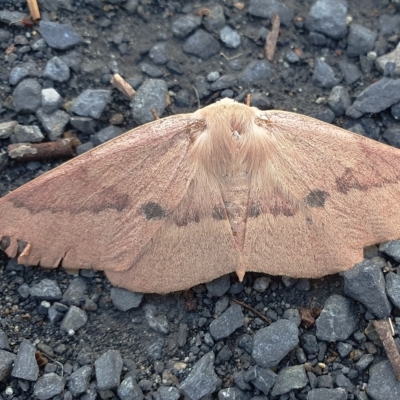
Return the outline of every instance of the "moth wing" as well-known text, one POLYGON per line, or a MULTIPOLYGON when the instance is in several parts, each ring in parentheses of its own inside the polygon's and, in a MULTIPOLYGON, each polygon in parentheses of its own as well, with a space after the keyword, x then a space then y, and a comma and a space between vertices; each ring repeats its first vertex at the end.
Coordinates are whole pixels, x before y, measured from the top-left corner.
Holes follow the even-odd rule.
POLYGON ((188 129, 195 121, 188 114, 163 119, 139 127, 85 154, 70 161, 12 192, 0 200, 0 240, 11 258, 20 253, 19 262, 53 268, 58 266, 61 261, 64 268, 88 268, 117 271, 128 269, 141 251, 151 240, 183 198, 195 172, 195 165, 189 157, 191 142, 188 129))
POLYGON ((247 269, 279 275, 314 278, 348 269, 362 260, 364 247, 386 241, 400 238, 400 150, 302 115, 278 111, 260 112, 256 121, 275 148, 265 170, 253 176, 250 197, 250 204, 244 251, 244 261, 247 269), (268 182, 262 187, 263 177, 267 177, 268 182))

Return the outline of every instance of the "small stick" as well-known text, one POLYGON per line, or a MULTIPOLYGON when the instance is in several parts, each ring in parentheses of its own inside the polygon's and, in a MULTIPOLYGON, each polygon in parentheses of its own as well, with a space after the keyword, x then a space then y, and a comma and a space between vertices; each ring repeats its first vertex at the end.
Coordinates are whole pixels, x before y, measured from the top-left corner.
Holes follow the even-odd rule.
POLYGON ((251 102, 251 95, 249 92, 246 96, 246 105, 249 106, 250 106, 251 102))
POLYGON ((264 48, 267 60, 271 61, 273 60, 276 48, 276 44, 278 39, 279 33, 280 23, 280 19, 278 14, 275 14, 273 18, 272 19, 272 28, 268 35, 267 36, 264 48))
POLYGON ((387 356, 391 364, 396 376, 398 381, 400 381, 400 355, 391 333, 391 328, 389 322, 386 320, 374 320, 373 325, 380 339, 381 340, 387 356))
POLYGON ((245 303, 235 299, 229 299, 232 301, 238 304, 243 307, 248 309, 260 317, 261 319, 270 324, 273 322, 267 317, 261 313, 245 303))
POLYGON ((10 144, 8 147, 8 156, 14 160, 28 162, 29 161, 36 161, 46 159, 71 158, 75 155, 75 148, 80 142, 75 138, 62 139, 54 142, 38 143, 24 143, 10 144))
POLYGON ((33 20, 34 21, 35 21, 41 18, 41 17, 38 5, 37 0, 27 0, 29 11, 30 9, 30 14, 33 20))
POLYGON ((129 83, 124 80, 119 74, 114 74, 111 80, 111 84, 121 92, 128 100, 133 100, 131 99, 135 96, 136 92, 129 83))
POLYGON ((151 112, 155 120, 159 120, 160 119, 158 115, 156 110, 154 109, 155 108, 151 109, 151 112))

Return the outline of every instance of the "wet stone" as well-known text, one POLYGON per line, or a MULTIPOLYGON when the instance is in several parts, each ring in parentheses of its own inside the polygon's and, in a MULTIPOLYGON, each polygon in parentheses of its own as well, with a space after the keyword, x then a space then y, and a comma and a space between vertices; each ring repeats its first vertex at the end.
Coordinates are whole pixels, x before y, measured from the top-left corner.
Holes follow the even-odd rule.
POLYGON ((51 113, 55 111, 62 106, 63 100, 59 93, 53 88, 49 88, 47 89, 43 89, 41 93, 41 103, 43 110, 47 113, 51 113))
POLYGON ((230 286, 230 276, 228 275, 224 275, 220 277, 215 279, 210 282, 206 283, 206 287, 208 291, 209 294, 213 296, 220 297, 222 296, 229 290, 230 286))
POLYGON ((276 13, 278 14, 282 25, 287 26, 291 24, 293 16, 293 12, 285 5, 283 1, 280 2, 276 0, 250 0, 249 8, 248 11, 250 15, 257 17, 263 18, 267 18, 271 20, 276 13))
POLYGON ((220 38, 223 43, 229 48, 237 48, 240 46, 241 40, 240 35, 234 30, 228 26, 225 26, 220 32, 220 38))
POLYGON ((60 329, 66 333, 75 332, 83 326, 85 325, 88 319, 87 313, 83 310, 75 306, 71 306, 65 316, 61 323, 60 329))
POLYGON ((221 379, 214 373, 214 364, 215 356, 213 352, 210 352, 206 354, 194 365, 192 370, 185 380, 181 384, 179 389, 184 396, 186 396, 187 400, 200 400, 205 396, 209 396, 220 388, 222 383, 221 379))
POLYGON ((123 364, 122 358, 120 352, 115 350, 109 350, 100 357, 95 361, 95 368, 96 378, 98 390, 104 391, 119 387, 120 382, 120 378, 122 370, 123 364))
POLYGON ((174 35, 180 38, 184 38, 194 31, 194 30, 200 26, 202 21, 200 17, 199 16, 191 15, 187 15, 179 18, 173 22, 172 27, 172 31, 174 35))
POLYGON ((73 372, 70 376, 68 385, 68 389, 74 397, 78 396, 83 393, 86 392, 89 387, 92 371, 92 367, 85 365, 73 372))
POLYGON ((82 42, 83 41, 82 37, 78 34, 72 26, 68 24, 61 24, 54 22, 44 21, 40 21, 38 30, 49 47, 60 50, 65 50, 74 46, 82 42))
POLYGON ((312 78, 312 81, 314 85, 320 88, 331 88, 337 85, 341 80, 336 77, 332 68, 324 61, 320 59, 316 59, 315 64, 314 70, 312 78))
POLYGON ((380 244, 379 249, 379 251, 383 252, 393 258, 397 261, 400 262, 400 240, 396 240, 394 241, 390 241, 380 244))
POLYGON ((334 113, 337 118, 344 115, 351 104, 350 96, 348 92, 344 87, 340 86, 334 86, 332 89, 328 99, 328 104, 331 109, 334 113))
POLYGON ((157 332, 164 334, 168 334, 169 330, 168 321, 165 315, 163 314, 158 313, 156 308, 153 306, 149 304, 148 304, 144 307, 145 315, 146 319, 150 327, 151 328, 157 332))
POLYGON ((187 54, 194 55, 199 57, 204 60, 206 60, 219 53, 220 49, 220 45, 218 41, 209 33, 202 29, 197 29, 196 32, 187 38, 183 46, 183 51, 187 54))
POLYGON ((102 129, 93 135, 92 136, 90 140, 93 144, 95 146, 105 143, 105 142, 115 138, 123 133, 124 133, 123 129, 115 126, 111 125, 107 127, 102 129))
POLYGON ((119 386, 117 391, 118 395, 121 400, 140 400, 144 399, 144 396, 142 390, 132 376, 129 376, 123 380, 119 386))
POLYGON ((241 73, 238 78, 239 82, 244 85, 250 85, 248 86, 255 85, 265 83, 270 78, 271 74, 271 67, 269 62, 265 60, 255 60, 250 62, 241 73))
POLYGON ((62 61, 59 57, 54 57, 48 61, 45 68, 43 75, 44 77, 54 81, 60 82, 64 82, 68 80, 70 76, 70 71, 68 65, 62 61))
POLYGON ((15 111, 25 113, 32 113, 36 111, 40 107, 41 103, 41 92, 42 88, 40 84, 34 79, 29 78, 22 81, 17 85, 13 93, 13 103, 15 111))
POLYGON ((38 126, 34 125, 29 126, 17 125, 14 130, 14 133, 16 138, 19 143, 28 142, 36 143, 40 142, 45 138, 40 129, 38 126))
POLYGON ((347 10, 347 2, 344 0, 338 0, 334 2, 330 0, 317 0, 311 8, 306 20, 306 27, 309 31, 313 32, 313 31, 322 33, 327 36, 333 39, 343 39, 347 33, 347 26, 346 22, 347 10))
POLYGON ((91 117, 95 119, 99 119, 104 109, 109 102, 111 98, 111 91, 102 89, 87 89, 77 97, 74 101, 72 106, 71 111, 76 114, 85 117, 91 117))
POLYGON ((357 329, 358 317, 354 306, 351 300, 339 295, 331 295, 326 301, 323 309, 319 317, 316 321, 316 335, 318 339, 330 342, 341 340, 345 340, 357 329))
POLYGON ((69 306, 71 305, 78 306, 83 302, 85 298, 85 294, 87 290, 87 286, 85 282, 82 278, 77 277, 72 280, 63 295, 62 302, 63 303, 69 306))
POLYGON ((112 288, 110 296, 114 306, 119 310, 124 312, 130 309, 139 307, 140 304, 143 298, 143 294, 129 291, 124 289, 118 288, 112 288))
POLYGON ((373 50, 377 34, 369 29, 358 24, 351 24, 350 29, 347 41, 347 55, 350 57, 356 57, 362 55, 366 55, 369 51, 373 50))
POLYGON ((331 389, 321 388, 317 388, 319 389, 312 389, 308 394, 307 400, 347 400, 347 394, 345 390, 341 388, 331 389))
POLYGON ((49 114, 47 113, 42 109, 37 110, 36 115, 43 126, 50 140, 58 140, 64 132, 65 127, 68 123, 70 118, 69 114, 61 110, 57 110, 49 114))
POLYGON ((272 390, 271 395, 276 396, 286 393, 294 389, 300 389, 304 387, 308 382, 307 376, 304 367, 301 365, 297 365, 293 366, 287 367, 280 371, 277 377, 276 382, 272 390))
POLYGON ((45 374, 38 379, 34 386, 34 395, 40 400, 45 400, 53 398, 53 397, 62 393, 64 389, 65 383, 65 379, 62 377, 54 373, 45 374))
POLYGON ((389 298, 393 305, 398 309, 400 309, 400 276, 392 272, 390 272, 385 276, 386 286, 386 291, 389 298))
POLYGON ((351 269, 342 273, 344 280, 344 291, 346 295, 364 304, 373 314, 382 319, 389 316, 392 308, 386 294, 385 281, 381 268, 383 268, 386 264, 385 259, 378 257, 373 257, 375 258, 365 260, 355 266, 351 269))
POLYGON ((252 355, 253 358, 260 367, 266 368, 275 366, 292 350, 299 344, 298 327, 292 322, 288 320, 281 319, 267 327, 258 330, 254 336, 252 355))
POLYGON ((11 375, 16 378, 23 379, 31 381, 36 381, 38 377, 39 373, 39 368, 35 356, 36 349, 28 340, 23 340, 20 344, 16 359, 15 360, 13 368, 11 375))
POLYGON ((267 395, 276 382, 277 376, 273 371, 267 368, 262 368, 258 366, 253 366, 246 372, 244 376, 244 380, 252 384, 266 395, 267 395))
POLYGON ((10 352, 4 350, 0 350, 0 383, 4 380, 11 374, 13 365, 16 358, 16 355, 10 352))
POLYGON ((60 289, 56 281, 48 279, 42 279, 39 283, 31 285, 30 292, 30 296, 38 300, 56 301, 62 299, 62 294, 60 289))
POLYGON ((220 340, 230 336, 233 332, 239 328, 244 325, 244 317, 240 305, 234 304, 227 309, 220 317, 216 319, 211 323, 209 328, 211 334, 215 340, 220 340))

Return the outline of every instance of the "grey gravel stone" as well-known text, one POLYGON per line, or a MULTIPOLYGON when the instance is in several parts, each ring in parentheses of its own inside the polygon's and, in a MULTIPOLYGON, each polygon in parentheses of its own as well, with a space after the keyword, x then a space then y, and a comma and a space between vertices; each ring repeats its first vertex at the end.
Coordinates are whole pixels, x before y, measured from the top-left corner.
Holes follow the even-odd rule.
POLYGON ((209 328, 211 334, 215 340, 220 340, 230 336, 233 332, 239 328, 244 325, 244 317, 240 305, 234 304, 227 309, 220 317, 216 319, 211 323, 209 328))
POLYGON ((258 330, 254 336, 254 340, 252 352, 252 357, 260 367, 267 368, 276 366, 286 355, 298 345, 299 341, 298 335, 299 335, 297 326, 292 321, 281 319, 265 328, 258 330))
POLYGON ((64 82, 68 80, 70 76, 70 71, 68 65, 62 61, 59 57, 54 57, 48 61, 45 68, 43 75, 46 78, 59 82, 64 82))
POLYGON ((14 133, 16 138, 18 142, 31 142, 36 143, 40 142, 45 138, 40 129, 38 126, 34 125, 29 126, 17 125, 14 130, 14 133))
POLYGON ((332 68, 324 61, 320 59, 316 59, 315 64, 312 80, 313 84, 318 87, 323 88, 331 88, 337 85, 341 80, 336 77, 332 68))
POLYGON ((267 395, 276 382, 277 376, 273 371, 267 368, 262 368, 258 366, 253 366, 245 373, 244 378, 246 382, 251 382, 255 387, 261 391, 266 395, 267 395))
POLYGON ((223 43, 229 48, 237 48, 240 46, 241 40, 240 35, 234 30, 228 26, 225 26, 220 32, 220 38, 223 43))
POLYGON ((153 121, 154 117, 151 110, 155 109, 158 116, 161 117, 165 110, 165 104, 168 92, 168 88, 166 82, 160 79, 148 79, 138 90, 132 102, 133 114, 134 119, 140 124, 142 124, 153 121))
POLYGON ((124 133, 123 129, 115 126, 114 125, 110 125, 110 126, 104 128, 97 132, 96 134, 92 135, 91 139, 90 139, 94 146, 96 146, 105 143, 105 142, 115 138, 123 133, 124 133))
POLYGON ((87 290, 87 286, 85 282, 82 278, 78 277, 72 280, 63 295, 62 302, 70 306, 71 305, 79 306, 83 302, 85 298, 85 294, 87 290))
POLYGON ((100 357, 95 361, 95 368, 96 378, 98 390, 104 391, 119 387, 120 382, 120 378, 122 370, 123 365, 123 361, 120 352, 115 350, 109 350, 100 357))
POLYGON ((246 393, 241 390, 237 387, 228 387, 230 388, 221 389, 218 393, 218 400, 249 400, 251 396, 249 393, 246 393))
POLYGON ((202 21, 200 17, 198 16, 193 15, 189 14, 178 18, 178 19, 173 22, 172 27, 172 31, 175 36, 182 38, 184 38, 192 32, 201 25, 202 21))
POLYGON ((371 354, 365 354, 359 359, 355 365, 357 370, 360 371, 362 371, 366 369, 374 360, 374 356, 371 354))
POLYGON ((16 357, 11 375, 15 378, 23 379, 31 381, 36 381, 38 377, 39 373, 39 368, 35 356, 36 349, 28 340, 23 340, 20 344, 18 352, 16 357))
POLYGON ((169 328, 167 319, 165 315, 163 314, 159 314, 156 308, 152 305, 148 304, 144 307, 145 315, 146 319, 150 327, 151 328, 157 332, 165 334, 169 334, 169 328))
POLYGON ((301 336, 300 340, 301 346, 304 350, 307 355, 314 355, 318 353, 319 349, 317 339, 314 335, 310 334, 305 334, 301 336))
POLYGON ((272 390, 271 395, 276 396, 286 393, 294 389, 300 389, 304 387, 308 382, 307 376, 303 365, 296 365, 294 366, 286 367, 280 371, 277 377, 276 382, 272 390))
POLYGON ((87 313, 83 310, 75 306, 71 306, 61 322, 60 329, 68 334, 71 330, 75 332, 83 326, 85 325, 88 319, 87 313))
POLYGON ((54 303, 53 303, 48 312, 48 316, 51 323, 54 323, 62 320, 69 309, 66 305, 56 302, 54 303))
POLYGON ((210 295, 218 297, 224 296, 223 295, 229 290, 230 286, 230 276, 228 275, 224 275, 220 277, 215 279, 210 282, 206 283, 206 287, 210 295))
POLYGON ((92 371, 92 367, 85 365, 79 368, 71 374, 68 384, 68 389, 74 397, 78 396, 83 393, 86 392, 89 387, 92 371))
POLYGON ((385 277, 386 285, 386 291, 389 298, 394 306, 398 309, 400 309, 400 276, 392 272, 388 272, 385 277))
POLYGON ((146 351, 149 359, 152 361, 159 360, 162 358, 162 350, 166 341, 162 338, 159 338, 153 343, 149 346, 148 347, 146 351))
POLYGON ((241 84, 250 86, 264 83, 268 81, 271 75, 271 67, 269 62, 265 60, 254 60, 248 64, 239 76, 238 79, 241 84))
POLYGON ((39 300, 56 301, 62 299, 62 294, 60 289, 56 281, 48 279, 42 279, 39 283, 31 285, 30 291, 30 295, 34 298, 39 300))
POLYGON ((343 116, 346 112, 346 110, 350 107, 351 103, 350 96, 348 92, 344 87, 340 86, 334 86, 331 91, 328 100, 329 107, 331 108, 334 113, 336 117, 343 116))
POLYGON ((387 143, 392 146, 400 148, 400 127, 398 126, 394 126, 386 129, 384 131, 382 135, 382 139, 387 143))
POLYGON ((34 67, 32 64, 24 63, 25 64, 18 65, 11 70, 10 74, 9 81, 11 85, 15 85, 23 79, 32 76, 36 75, 34 67))
POLYGON ((400 42, 393 51, 387 54, 381 56, 376 59, 375 64, 378 70, 384 73, 385 69, 385 68, 388 63, 394 63, 395 67, 393 72, 396 76, 400 74, 400 42))
POLYGON ((85 117, 91 117, 95 119, 99 119, 104 109, 109 102, 111 98, 111 91, 102 89, 95 90, 93 89, 87 89, 77 97, 74 101, 72 106, 71 111, 76 114, 85 117))
POLYGON ((362 74, 358 67, 355 64, 343 61, 339 63, 340 70, 347 85, 351 85, 359 80, 362 76, 362 74))
POLYGON ((72 26, 68 24, 60 24, 56 22, 40 21, 38 30, 49 47, 60 50, 65 50, 74 46, 82 42, 83 41, 82 37, 78 34, 72 26))
POLYGON ((65 383, 65 379, 62 377, 54 373, 45 374, 38 379, 34 386, 34 395, 40 400, 46 400, 51 398, 62 393, 64 389, 65 383))
POLYGON ((0 350, 0 382, 4 381, 11 374, 13 365, 16 358, 16 355, 10 352, 4 350, 0 350))
POLYGON ((288 320, 292 322, 298 327, 300 326, 301 321, 301 317, 298 309, 288 309, 284 311, 283 318, 288 320))
POLYGON ((114 306, 119 310, 124 312, 130 309, 139 307, 140 304, 143 298, 143 294, 129 291, 121 288, 111 288, 111 292, 110 296, 114 306))
POLYGON ((25 113, 33 113, 40 107, 41 103, 41 92, 42 88, 40 84, 34 79, 29 78, 22 81, 17 85, 13 93, 13 103, 15 111, 25 113))
POLYGON ((275 14, 278 13, 282 25, 288 26, 291 24, 293 16, 293 12, 285 5, 283 1, 281 2, 274 0, 250 0, 248 11, 249 14, 256 17, 272 19, 275 14))
POLYGON ((77 155, 80 155, 94 148, 94 146, 92 142, 87 142, 77 146, 76 151, 77 155))
POLYGON ((0 123, 0 139, 6 139, 10 137, 13 133, 15 128, 18 124, 18 122, 16 121, 7 121, 9 122, 4 122, 0 123))
POLYGON ((344 0, 338 0, 334 2, 330 0, 317 0, 311 8, 309 14, 306 19, 306 27, 309 31, 313 31, 322 33, 325 35, 334 39, 342 39, 347 33, 347 26, 346 22, 347 10, 347 2, 344 0))
POLYGON ((64 132, 65 127, 68 123, 70 119, 69 114, 62 110, 57 110, 49 114, 45 112, 41 107, 36 113, 36 115, 43 126, 50 140, 58 140, 64 132))
POLYGON ((194 34, 187 38, 183 46, 183 51, 187 54, 189 54, 197 56, 204 60, 206 60, 219 53, 220 49, 220 45, 218 41, 209 33, 202 29, 197 29, 194 34))
POLYGON ((271 281, 271 278, 267 276, 261 276, 263 277, 259 277, 254 281, 253 288, 255 290, 261 293, 267 290, 271 281))
POLYGON ((155 66, 148 63, 142 63, 140 66, 141 71, 145 73, 147 75, 152 78, 159 78, 163 76, 163 71, 159 68, 155 66))
POLYGON ((7 335, 4 331, 0 329, 0 349, 3 350, 10 350, 9 342, 8 339, 7 335))
POLYGON ((353 118, 358 118, 367 113, 378 113, 388 108, 400 100, 400 79, 392 79, 384 77, 369 86, 359 94, 351 107, 347 110, 347 115, 353 118))
POLYGON ((380 244, 379 248, 379 252, 380 251, 388 255, 393 258, 397 261, 400 262, 400 240, 396 240, 394 241, 390 241, 380 244))
POLYGON ((351 300, 339 295, 331 295, 326 301, 323 309, 320 315, 316 321, 316 335, 318 339, 330 342, 346 340, 357 328, 358 318, 355 308, 351 300))
POLYGON ((312 389, 308 394, 307 400, 347 400, 347 394, 345 390, 341 388, 331 389, 321 388, 317 388, 319 389, 312 389))
POLYGON ((119 386, 117 391, 118 395, 121 400, 141 400, 145 398, 141 389, 133 378, 132 376, 129 376, 123 380, 119 386))
POLYGON ((344 280, 344 291, 346 295, 362 303, 379 318, 387 318, 391 312, 391 305, 386 295, 384 276, 381 269, 386 265, 385 259, 378 257, 373 257, 375 258, 365 260, 355 266, 351 269, 342 273, 344 280))
POLYGON ((153 394, 154 400, 178 400, 181 396, 179 391, 177 388, 170 386, 160 386, 157 391, 153 394))
POLYGON ((94 119, 86 117, 75 117, 75 116, 70 118, 70 124, 76 129, 81 132, 88 134, 95 134, 96 132, 96 122, 94 119))
POLYGON ((400 382, 397 381, 395 374, 391 366, 389 361, 385 360, 378 363, 374 365, 369 369, 369 373, 370 377, 367 387, 367 394, 374 400, 398 400, 400 397, 400 382))
POLYGON ((60 108, 63 102, 63 100, 59 93, 53 88, 49 88, 47 89, 43 89, 41 93, 41 103, 43 110, 47 113, 51 113, 55 111, 59 108, 60 108))
POLYGON ((224 10, 222 6, 221 5, 209 3, 208 9, 209 13, 206 14, 203 22, 206 29, 210 32, 215 32, 221 30, 225 25, 225 19, 224 10))
POLYGON ((149 53, 149 57, 155 64, 159 65, 163 65, 167 63, 169 59, 168 56, 167 42, 161 42, 163 43, 158 43, 153 46, 150 50, 149 53))
POLYGON ((348 43, 347 49, 347 53, 348 57, 356 57, 360 55, 364 55, 373 50, 377 34, 369 29, 358 24, 351 24, 350 29, 347 41, 348 43))
POLYGON ((187 400, 197 400, 201 399, 205 396, 209 396, 213 393, 220 389, 222 382, 220 378, 214 373, 214 364, 215 356, 212 351, 203 356, 194 366, 192 370, 185 380, 181 384, 179 389, 184 396, 186 396, 187 400))
POLYGON ((351 344, 342 342, 339 342, 337 346, 338 352, 343 359, 345 357, 352 351, 353 347, 351 344))

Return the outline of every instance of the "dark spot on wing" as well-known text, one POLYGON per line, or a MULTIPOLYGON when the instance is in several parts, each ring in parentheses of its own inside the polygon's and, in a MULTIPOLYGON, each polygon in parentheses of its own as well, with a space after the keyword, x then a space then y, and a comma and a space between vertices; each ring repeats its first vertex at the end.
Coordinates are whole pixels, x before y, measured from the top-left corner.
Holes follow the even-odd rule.
POLYGON ((362 184, 357 180, 353 174, 352 170, 350 168, 346 168, 346 169, 343 175, 336 179, 336 184, 337 190, 341 193, 346 194, 352 189, 363 191, 368 190, 368 185, 362 184))
POLYGON ((173 220, 174 222, 178 227, 187 226, 188 224, 193 222, 198 223, 200 222, 200 217, 198 211, 193 211, 189 210, 189 211, 180 215, 174 215, 173 220))
POLYGON ((279 191, 275 191, 273 195, 270 205, 269 210, 271 214, 275 217, 282 215, 288 217, 293 216, 295 215, 297 211, 297 207, 279 191))
POLYGON ((158 220, 162 219, 167 216, 167 212, 157 203, 153 202, 148 202, 150 203, 147 203, 142 206, 142 210, 145 215, 147 220, 158 220))
POLYGON ((322 207, 324 207, 326 199, 329 197, 329 193, 326 192, 322 190, 313 190, 304 198, 304 202, 305 202, 307 206, 315 208, 322 207))
POLYGON ((19 239, 17 241, 17 256, 18 256, 23 252, 25 248, 28 244, 27 242, 19 239))
POLYGON ((248 216, 251 218, 256 218, 262 214, 263 212, 262 208, 260 204, 253 204, 255 203, 251 204, 249 208, 249 212, 248 216))
POLYGON ((92 198, 76 211, 72 210, 72 213, 77 213, 85 211, 90 211, 97 214, 108 209, 113 209, 121 213, 125 208, 129 206, 130 202, 130 198, 128 194, 123 193, 113 192, 113 188, 108 188, 92 198))
POLYGON ((216 220, 220 221, 221 220, 226 220, 227 218, 227 216, 225 208, 221 206, 215 206, 212 212, 212 217, 216 220))
POLYGON ((10 246, 11 242, 10 237, 8 236, 3 236, 0 241, 0 248, 1 250, 6 251, 9 246, 10 246))

